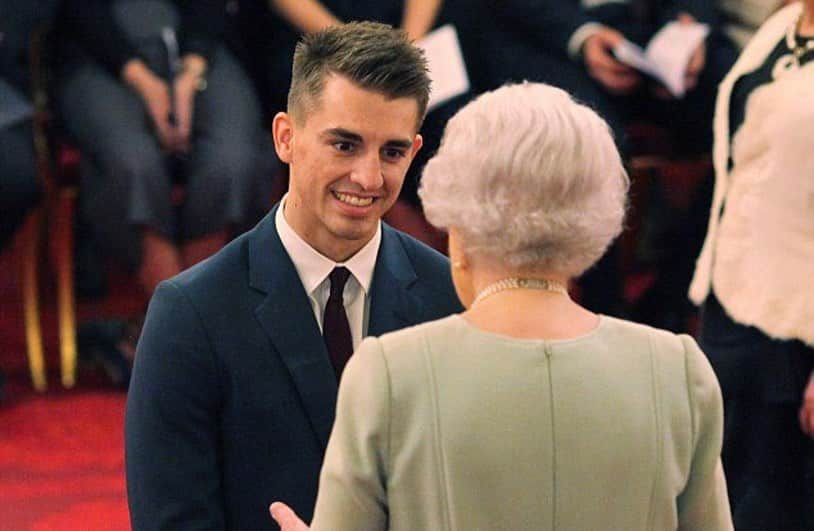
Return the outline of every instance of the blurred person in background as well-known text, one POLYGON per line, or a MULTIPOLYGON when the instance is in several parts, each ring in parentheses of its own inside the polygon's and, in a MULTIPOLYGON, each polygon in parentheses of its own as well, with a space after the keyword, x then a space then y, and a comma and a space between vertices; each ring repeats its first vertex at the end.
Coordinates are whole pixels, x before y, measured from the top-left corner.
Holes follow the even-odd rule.
POLYGON ((781 9, 759 29, 721 85, 716 109, 714 158, 716 181, 706 240, 697 264, 690 290, 691 301, 702 306, 699 340, 721 382, 725 413, 723 457, 737 530, 814 530, 814 325, 814 124, 814 0, 805 0, 781 9))
MULTIPOLYGON (((504 87, 478 97, 449 121, 439 152, 425 168, 420 194, 430 222, 448 230, 453 281, 466 312, 364 341, 351 359, 340 384, 336 421, 326 452, 312 530, 505 529, 673 529, 711 531, 733 529, 721 465, 722 403, 717 381, 705 357, 692 338, 594 313, 570 299, 566 286, 599 258, 622 229, 629 180, 606 121, 559 89, 535 82, 504 87)), ((285 505, 272 504, 272 514, 286 531, 306 528, 285 505)))
MULTIPOLYGON (((135 271, 146 295, 151 294, 158 283, 213 254, 229 240, 233 233, 254 223, 268 207, 270 192, 270 144, 261 120, 260 105, 249 79, 223 39, 227 17, 225 0, 64 0, 56 29, 56 98, 65 132, 77 143, 83 158, 79 210, 93 237, 103 249, 135 271), (182 200, 173 200, 173 187, 182 186, 182 200)), ((118 343, 123 356, 132 357, 140 321, 137 315, 133 327, 123 327, 124 341, 118 343)))
MULTIPOLYGON (((31 100, 32 89, 30 75, 30 48, 33 32, 52 19, 57 5, 57 0, 33 0, 22 3, 8 0, 0 0, 0 251, 9 243, 28 212, 41 198, 36 168, 32 119, 34 109, 31 100)), ((4 377, 0 371, 0 398, 2 398, 4 377)))

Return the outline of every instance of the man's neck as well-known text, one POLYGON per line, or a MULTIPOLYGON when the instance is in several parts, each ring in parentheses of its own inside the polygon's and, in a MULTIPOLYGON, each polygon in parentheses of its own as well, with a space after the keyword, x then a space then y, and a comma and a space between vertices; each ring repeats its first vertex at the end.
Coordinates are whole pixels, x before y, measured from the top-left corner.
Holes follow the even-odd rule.
POLYGON ((337 263, 341 263, 345 262, 352 257, 364 247, 373 237, 375 233, 366 239, 352 240, 331 237, 325 238, 321 238, 315 234, 310 234, 306 231, 301 230, 297 225, 296 222, 292 223, 292 216, 289 209, 290 205, 288 201, 285 201, 282 206, 283 210, 283 216, 291 229, 306 243, 319 253, 337 263))

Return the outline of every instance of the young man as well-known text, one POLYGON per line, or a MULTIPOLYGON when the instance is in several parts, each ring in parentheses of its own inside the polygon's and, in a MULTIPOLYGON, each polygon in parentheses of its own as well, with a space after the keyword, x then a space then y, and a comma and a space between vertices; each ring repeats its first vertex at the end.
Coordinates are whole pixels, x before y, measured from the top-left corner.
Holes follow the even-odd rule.
POLYGON ((459 311, 445 258, 379 221, 396 199, 410 163, 423 142, 418 132, 430 90, 424 57, 400 32, 376 23, 351 23, 308 36, 297 47, 287 113, 275 116, 273 131, 277 153, 290 167, 289 193, 260 224, 207 261, 160 285, 153 297, 137 353, 126 416, 126 450, 128 493, 133 529, 275 529, 266 509, 271 501, 285 498, 299 514, 310 519, 316 495, 318 475, 334 414, 338 378, 351 350, 366 335, 376 335, 459 311))

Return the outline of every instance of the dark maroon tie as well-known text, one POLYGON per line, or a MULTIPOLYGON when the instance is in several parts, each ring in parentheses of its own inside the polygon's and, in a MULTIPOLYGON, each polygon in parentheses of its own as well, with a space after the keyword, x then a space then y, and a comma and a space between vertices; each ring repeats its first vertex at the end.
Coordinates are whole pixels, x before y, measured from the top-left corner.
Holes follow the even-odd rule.
POLYGON ((343 301, 343 295, 344 287, 350 275, 350 271, 344 267, 336 267, 329 276, 330 282, 330 295, 325 307, 323 319, 323 337, 338 379, 353 351, 352 337, 343 301))

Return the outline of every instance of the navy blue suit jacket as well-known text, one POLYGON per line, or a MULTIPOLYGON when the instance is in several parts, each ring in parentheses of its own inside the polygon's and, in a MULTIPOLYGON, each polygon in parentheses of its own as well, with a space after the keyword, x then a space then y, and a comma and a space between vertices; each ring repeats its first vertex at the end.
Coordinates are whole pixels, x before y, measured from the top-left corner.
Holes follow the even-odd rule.
MULTIPOLYGON (((266 509, 273 500, 285 501, 308 522, 311 518, 316 496, 319 470, 334 418, 337 387, 336 378, 304 288, 275 230, 274 210, 252 230, 236 239, 213 257, 159 286, 152 298, 139 345, 127 402, 126 423, 126 455, 128 494, 133 530, 237 529, 246 530, 277 529, 266 509)), ((453 289, 447 260, 440 254, 384 224, 371 290, 369 335, 376 335, 445 316, 461 309, 453 289)))

